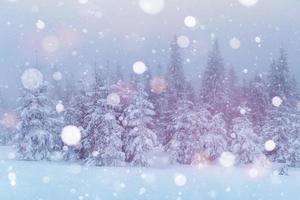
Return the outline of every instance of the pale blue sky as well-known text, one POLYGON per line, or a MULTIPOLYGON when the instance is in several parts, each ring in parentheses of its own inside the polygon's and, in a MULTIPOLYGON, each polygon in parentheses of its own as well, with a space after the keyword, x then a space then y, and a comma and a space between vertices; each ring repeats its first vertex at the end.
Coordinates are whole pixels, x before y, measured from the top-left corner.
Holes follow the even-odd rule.
MULTIPOLYGON (((89 0, 87 4, 83 5, 76 0, 17 0, 13 2, 0 0, 0 71, 1 85, 9 88, 3 89, 6 98, 16 97, 17 88, 21 87, 20 74, 24 69, 35 65, 35 51, 38 51, 38 63, 43 68, 55 64, 59 66, 64 73, 71 72, 75 75, 83 71, 95 61, 105 63, 107 58, 113 63, 118 62, 130 71, 133 61, 142 60, 154 67, 158 63, 167 64, 168 46, 174 34, 188 36, 191 41, 196 41, 189 48, 184 50, 185 57, 191 59, 185 66, 188 78, 196 80, 206 62, 207 51, 210 47, 211 35, 214 34, 219 39, 222 52, 228 66, 234 66, 241 75, 246 78, 257 70, 265 73, 268 69, 270 60, 273 55, 277 55, 278 48, 282 46, 286 48, 289 54, 290 64, 294 75, 300 80, 300 0, 259 0, 254 7, 245 7, 236 0, 165 0, 165 8, 158 15, 150 15, 143 12, 140 8, 137 0, 89 0), (198 23, 195 29, 186 28, 183 22, 184 17, 190 15, 196 17, 198 23), (241 46, 237 51, 231 48, 228 43, 234 36, 241 41, 241 46), (41 20, 47 25, 43 30, 37 31, 36 25, 37 20, 41 20), (262 39, 261 48, 254 40, 258 35, 262 39), (249 69, 249 74, 242 74, 244 68, 249 69), (153 55, 152 50, 158 52, 153 55), (47 45, 43 47, 43 42, 47 45)), ((46 77, 51 77, 51 74, 45 74, 46 77)))

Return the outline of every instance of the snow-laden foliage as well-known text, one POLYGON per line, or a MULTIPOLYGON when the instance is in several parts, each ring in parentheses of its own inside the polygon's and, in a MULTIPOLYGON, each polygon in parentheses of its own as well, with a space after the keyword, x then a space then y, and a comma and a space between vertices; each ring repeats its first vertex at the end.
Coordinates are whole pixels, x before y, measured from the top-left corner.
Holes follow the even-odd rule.
POLYGON ((225 82, 225 71, 222 57, 221 56, 218 43, 219 42, 215 41, 213 49, 209 54, 207 65, 202 78, 201 92, 200 97, 201 101, 205 104, 212 113, 215 114, 219 112, 223 112, 226 110, 226 106, 228 103, 228 101, 226 97, 225 82))
POLYGON ((147 166, 149 161, 148 155, 154 151, 157 145, 157 137, 154 131, 152 130, 153 126, 153 116, 155 115, 154 108, 153 104, 148 100, 148 95, 145 91, 142 83, 139 83, 136 94, 134 96, 133 102, 125 109, 123 119, 123 124, 126 128, 126 133, 123 138, 124 142, 124 151, 126 155, 126 161, 133 165, 140 166, 147 166))
POLYGON ((232 128, 230 136, 231 136, 231 146, 230 148, 233 154, 235 155, 237 164, 238 163, 252 163, 262 154, 263 150, 263 146, 257 134, 254 132, 252 124, 247 118, 246 116, 242 116, 242 117, 235 118, 232 123, 232 128))
POLYGON ((296 111, 288 107, 283 107, 278 109, 274 109, 270 112, 268 121, 263 128, 263 132, 265 136, 265 141, 270 140, 274 141, 277 147, 273 151, 268 153, 271 159, 278 162, 284 163, 289 166, 295 166, 296 163, 300 161, 300 115, 299 111, 296 111))
POLYGON ((222 152, 226 150, 227 148, 227 134, 226 125, 223 114, 215 114, 217 115, 213 115, 210 121, 209 125, 209 129, 207 133, 203 135, 203 138, 201 138, 200 143, 202 150, 206 156, 212 160, 214 160, 218 158, 222 152))
POLYGON ((122 151, 122 139, 123 129, 119 122, 112 106, 108 104, 106 98, 108 94, 108 87, 107 82, 101 80, 99 76, 101 75, 97 72, 95 75, 95 85, 93 86, 93 90, 91 98, 93 103, 89 107, 88 113, 84 119, 87 124, 84 131, 82 143, 82 153, 86 163, 91 165, 108 166, 118 166, 122 165, 125 159, 124 153, 122 151))
POLYGON ((267 114, 268 109, 271 107, 267 91, 267 87, 265 82, 263 79, 261 74, 256 74, 253 81, 250 84, 248 94, 247 106, 250 110, 250 116, 254 127, 257 131, 261 131, 261 128, 265 122, 267 114))
POLYGON ((287 54, 285 50, 281 48, 280 50, 280 54, 278 60, 274 60, 271 65, 271 68, 270 73, 268 79, 268 84, 270 97, 273 98, 274 96, 278 96, 285 100, 284 104, 289 104, 293 103, 295 96, 296 98, 295 84, 296 86, 295 81, 291 76, 289 71, 287 54))
POLYGON ((62 119, 57 117, 55 111, 54 106, 49 100, 47 96, 47 85, 45 84, 38 88, 30 91, 25 91, 24 95, 21 99, 21 105, 18 109, 20 113, 20 124, 18 125, 18 129, 16 137, 16 147, 19 159, 32 160, 39 160, 50 159, 54 152, 60 150, 61 146, 61 141, 59 135, 62 125, 62 119))
POLYGON ((170 154, 172 162, 184 164, 191 164, 194 156, 202 150, 203 150, 201 144, 204 139, 204 135, 208 134, 210 119, 210 113, 206 109, 202 109, 198 111, 192 102, 186 100, 180 102, 180 106, 176 111, 173 116, 172 122, 168 127, 173 134, 172 138, 167 146, 167 152, 170 154))

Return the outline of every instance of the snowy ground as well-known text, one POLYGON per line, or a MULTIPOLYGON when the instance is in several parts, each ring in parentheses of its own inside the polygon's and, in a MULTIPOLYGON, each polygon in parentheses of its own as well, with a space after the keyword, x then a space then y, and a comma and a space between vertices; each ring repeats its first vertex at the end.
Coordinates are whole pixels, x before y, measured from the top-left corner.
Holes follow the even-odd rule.
POLYGON ((249 177, 249 169, 234 168, 206 167, 201 169, 193 167, 179 167, 160 169, 119 168, 81 167, 80 165, 54 162, 29 162, 9 160, 7 156, 10 151, 9 148, 0 147, 0 200, 7 200, 82 200, 86 199, 99 200, 110 200, 114 199, 135 200, 143 200, 147 199, 152 200, 204 200, 208 199, 233 200, 246 200, 250 199, 261 200, 295 200, 300 199, 300 193, 299 189, 300 181, 300 171, 291 170, 290 176, 276 176, 272 175, 272 170, 265 172, 262 176, 254 178, 249 177))

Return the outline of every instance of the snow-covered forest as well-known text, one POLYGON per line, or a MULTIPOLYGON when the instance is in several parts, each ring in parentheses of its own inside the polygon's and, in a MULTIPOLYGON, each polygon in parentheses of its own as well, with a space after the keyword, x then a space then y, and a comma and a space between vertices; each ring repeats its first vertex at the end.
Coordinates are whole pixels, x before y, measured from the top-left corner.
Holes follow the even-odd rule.
POLYGON ((299 11, 300 2, 275 0, 112 0, 108 1, 92 0, 44 0, 2 0, 0 6, 0 199, 11 200, 50 200, 54 199, 77 200, 143 199, 190 200, 200 199, 261 200, 297 199, 300 173, 300 84, 299 66, 300 16, 299 11))
POLYGON ((183 55, 178 43, 179 39, 176 35, 170 45, 169 65, 151 67, 140 61, 134 63, 130 76, 126 78, 120 65, 112 67, 109 62, 94 64, 93 79, 87 81, 84 75, 78 80, 71 80, 65 85, 59 84, 61 73, 55 70, 51 81, 42 80, 42 72, 36 68, 27 68, 21 76, 24 89, 17 108, 18 120, 14 134, 8 133, 2 136, 3 143, 9 142, 15 146, 18 160, 54 160, 79 161, 83 164, 99 166, 152 166, 172 164, 199 165, 219 162, 226 166, 254 163, 262 160, 281 163, 286 167, 295 167, 300 161, 300 118, 299 91, 295 80, 289 71, 288 56, 284 49, 280 49, 277 56, 270 64, 268 73, 257 72, 251 80, 239 80, 233 68, 228 69, 224 67, 224 60, 217 40, 212 40, 212 48, 207 59, 207 64, 202 76, 202 82, 199 86, 188 82, 184 74, 183 55))

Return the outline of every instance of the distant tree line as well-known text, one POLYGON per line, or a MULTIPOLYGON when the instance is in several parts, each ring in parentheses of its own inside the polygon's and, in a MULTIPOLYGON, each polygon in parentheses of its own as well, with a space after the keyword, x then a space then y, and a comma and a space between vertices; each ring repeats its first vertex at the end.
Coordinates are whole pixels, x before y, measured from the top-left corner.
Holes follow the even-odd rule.
POLYGON ((212 49, 209 53, 206 67, 201 77, 201 85, 193 85, 185 78, 182 51, 178 46, 175 39, 171 44, 169 65, 163 71, 160 65, 154 74, 151 69, 140 75, 132 73, 130 80, 125 80, 121 67, 117 65, 115 73, 108 73, 107 67, 100 67, 95 64, 93 82, 83 79, 79 82, 73 81, 66 89, 62 90, 60 85, 47 83, 35 90, 24 90, 18 110, 20 123, 18 125, 14 142, 20 159, 31 160, 51 160, 55 159, 76 160, 90 165, 103 166, 121 166, 125 165, 140 166, 149 166, 153 161, 153 157, 167 155, 171 164, 196 164, 200 162, 215 162, 223 152, 231 152, 236 158, 236 164, 244 164, 253 163, 263 155, 273 162, 284 163, 288 166, 295 166, 300 160, 300 112, 299 95, 295 80, 289 71, 287 54, 284 49, 280 49, 279 57, 272 61, 269 72, 265 74, 256 73, 252 80, 239 80, 234 68, 225 69, 224 63, 217 41, 214 40, 212 49), (60 137, 62 128, 68 125, 73 125, 80 128, 82 136, 80 143, 74 146, 65 145, 60 137), (65 110, 59 114, 55 109, 58 99, 62 100, 65 110), (267 141, 273 141, 276 146, 270 150, 266 150, 265 145, 267 141), (57 97, 53 98, 49 91, 49 84, 53 87, 57 97))

